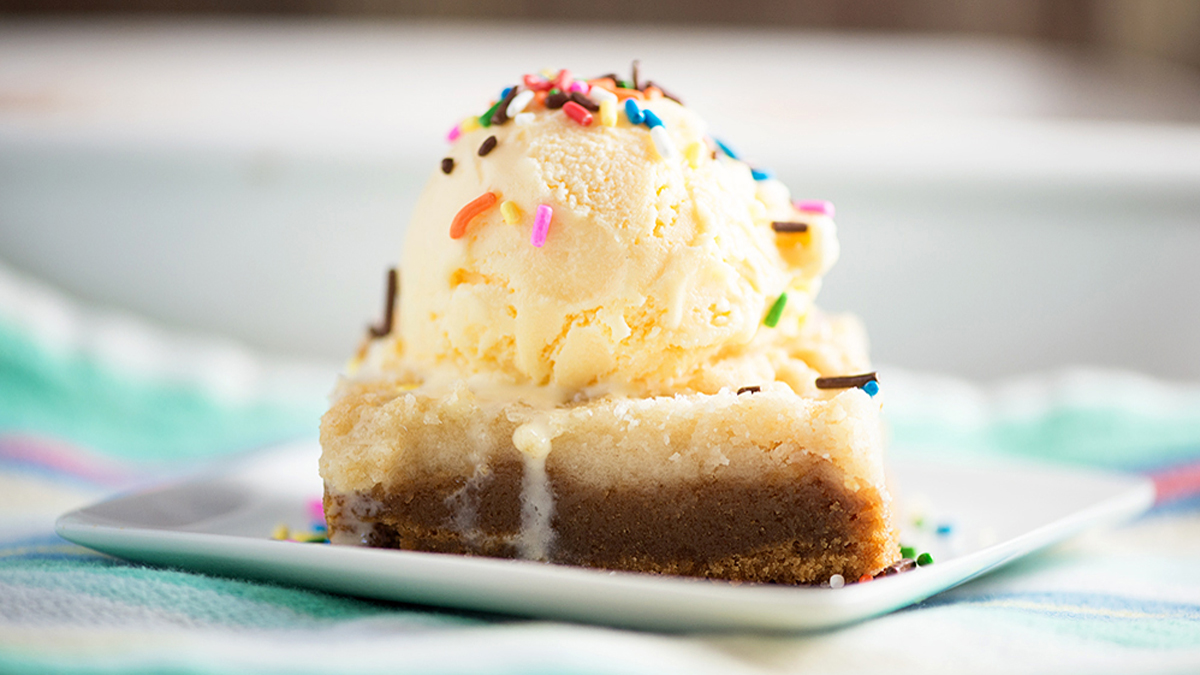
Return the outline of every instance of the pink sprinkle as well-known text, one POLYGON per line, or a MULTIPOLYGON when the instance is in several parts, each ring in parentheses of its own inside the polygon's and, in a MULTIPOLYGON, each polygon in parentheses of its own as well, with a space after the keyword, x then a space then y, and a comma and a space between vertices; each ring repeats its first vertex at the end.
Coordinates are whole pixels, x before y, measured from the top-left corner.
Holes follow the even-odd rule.
POLYGON ((573 80, 570 71, 566 69, 561 69, 553 80, 554 86, 563 91, 569 91, 569 83, 573 80))
POLYGON ((312 520, 324 522, 325 518, 324 508, 322 499, 317 498, 309 501, 308 506, 309 515, 312 520))
POLYGON ((589 88, 585 82, 578 80, 572 82, 570 89, 571 92, 578 92, 586 94, 589 88))
POLYGON ((814 213, 819 213, 833 217, 835 212, 834 206, 830 201, 816 200, 803 200, 794 202, 795 208, 800 211, 814 213))
POLYGON ((536 210, 534 223, 532 231, 531 243, 536 247, 542 247, 546 240, 553 213, 552 209, 549 205, 541 204, 536 210))
POLYGON ((452 142, 456 140, 461 134, 461 130, 459 125, 455 125, 449 132, 446 137, 448 142, 452 142))

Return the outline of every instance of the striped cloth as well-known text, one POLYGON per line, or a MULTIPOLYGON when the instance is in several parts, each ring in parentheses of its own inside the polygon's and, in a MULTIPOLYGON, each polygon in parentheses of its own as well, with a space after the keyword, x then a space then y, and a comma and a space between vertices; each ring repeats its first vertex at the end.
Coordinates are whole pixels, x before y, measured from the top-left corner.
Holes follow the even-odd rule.
POLYGON ((373 602, 282 586, 127 563, 69 543, 53 535, 53 520, 65 511, 190 470, 214 458, 277 441, 314 435, 328 375, 260 359, 228 346, 168 335, 133 319, 96 314, 0 268, 0 672, 115 673, 616 673, 1200 672, 1200 384, 1168 384, 1132 374, 1076 370, 984 388, 957 381, 884 369, 885 400, 897 456, 1034 456, 1057 462, 1141 472, 1155 477, 1161 497, 1153 512, 1120 529, 1083 536, 903 611, 836 631, 809 635, 664 635, 373 602))

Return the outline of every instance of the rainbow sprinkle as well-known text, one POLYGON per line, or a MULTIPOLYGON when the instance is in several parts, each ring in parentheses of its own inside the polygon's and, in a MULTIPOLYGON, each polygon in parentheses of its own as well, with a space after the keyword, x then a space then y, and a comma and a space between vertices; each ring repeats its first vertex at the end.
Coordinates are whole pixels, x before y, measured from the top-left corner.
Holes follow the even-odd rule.
POLYGON ((554 86, 552 81, 540 77, 536 75, 528 74, 523 76, 523 83, 526 88, 531 91, 546 91, 554 86))
POLYGON ((542 204, 536 209, 534 223, 531 235, 531 242, 533 246, 540 248, 545 244, 554 210, 548 205, 542 204))
POLYGON ((494 116, 504 102, 503 98, 500 100, 496 101, 485 113, 477 118, 479 125, 486 128, 491 126, 494 116))
POLYGON ((803 212, 823 214, 832 217, 835 215, 834 205, 830 201, 816 200, 803 200, 794 202, 794 207, 798 210, 803 212))
POLYGON ((524 111, 533 100, 535 96, 535 92, 531 90, 526 90, 517 94, 512 100, 506 110, 507 117, 514 118, 524 111))
POLYGON ((494 192, 488 191, 462 207, 452 221, 450 235, 451 239, 458 239, 463 237, 471 220, 494 206, 498 198, 494 192))
POLYGON ((324 523, 325 519, 324 504, 322 498, 313 498, 307 504, 309 516, 312 520, 324 523))
POLYGON ((679 154, 664 127, 661 123, 657 126, 650 128, 650 135, 656 150, 661 157, 665 160, 675 159, 679 154))
POLYGON ((605 101, 610 101, 615 105, 619 100, 615 93, 599 85, 596 85, 591 87, 587 93, 593 99, 601 104, 605 101))
POLYGON ((564 113, 581 125, 586 126, 591 125, 593 118, 592 114, 580 104, 574 101, 568 101, 563 106, 564 113))
POLYGON ((722 153, 734 160, 738 160, 740 159, 739 155, 726 144, 719 139, 713 138, 713 140, 722 153))
POLYGON ((645 118, 644 114, 634 99, 628 98, 625 102, 624 107, 626 115, 630 123, 636 126, 641 124, 644 122, 645 118))
POLYGON ((507 200, 501 203, 500 209, 503 219, 506 224, 515 224, 519 222, 521 213, 519 208, 514 202, 507 200))
POLYGON ((553 86, 561 91, 567 91, 573 79, 569 70, 565 69, 561 69, 558 73, 553 82, 553 86))
POLYGON ((612 100, 604 99, 599 102, 599 117, 601 125, 609 127, 615 127, 617 120, 616 101, 615 96, 612 100))
POLYGON ((787 293, 785 292, 779 295, 770 308, 764 320, 765 325, 772 328, 776 327, 781 317, 787 302, 787 293))

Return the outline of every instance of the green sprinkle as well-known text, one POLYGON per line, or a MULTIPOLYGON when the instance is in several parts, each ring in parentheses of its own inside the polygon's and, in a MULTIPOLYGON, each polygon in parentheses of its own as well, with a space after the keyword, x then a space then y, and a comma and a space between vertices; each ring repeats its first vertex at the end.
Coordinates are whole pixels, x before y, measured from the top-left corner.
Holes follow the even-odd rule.
POLYGON ((503 102, 503 98, 488 109, 483 115, 478 118, 479 123, 481 127, 490 127, 492 123, 492 118, 503 102))
POLYGON ((775 327, 779 321, 787 301, 787 295, 785 291, 775 301, 769 310, 764 320, 764 324, 769 327, 775 327))
POLYGON ((553 95, 560 93, 560 89, 556 87, 549 89, 547 93, 548 96, 553 95))
POLYGON ((907 546, 901 546, 900 553, 902 558, 908 559, 912 558, 916 555, 915 548, 907 546))
POLYGON ((917 557, 916 562, 918 566, 924 566, 928 565, 933 564, 934 560, 931 554, 927 552, 923 552, 917 557))

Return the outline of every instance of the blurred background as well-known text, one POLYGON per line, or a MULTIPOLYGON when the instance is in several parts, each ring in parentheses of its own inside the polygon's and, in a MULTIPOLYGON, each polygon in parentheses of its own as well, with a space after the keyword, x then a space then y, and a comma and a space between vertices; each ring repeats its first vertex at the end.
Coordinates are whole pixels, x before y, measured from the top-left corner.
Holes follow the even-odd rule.
POLYGON ((795 197, 834 200, 844 250, 818 301, 830 310, 852 310, 865 318, 879 363, 985 380, 1073 365, 1110 366, 1177 380, 1200 379, 1200 24, 1200 3, 1177 0, 1018 0, 1002 3, 948 0, 691 2, 428 0, 0 0, 0 265, 96 307, 143 316, 179 332, 232 340, 271 355, 337 367, 379 312, 385 269, 399 257, 409 210, 441 157, 446 130, 524 72, 563 66, 586 75, 625 70, 632 61, 707 117, 713 131, 788 183, 795 197))

